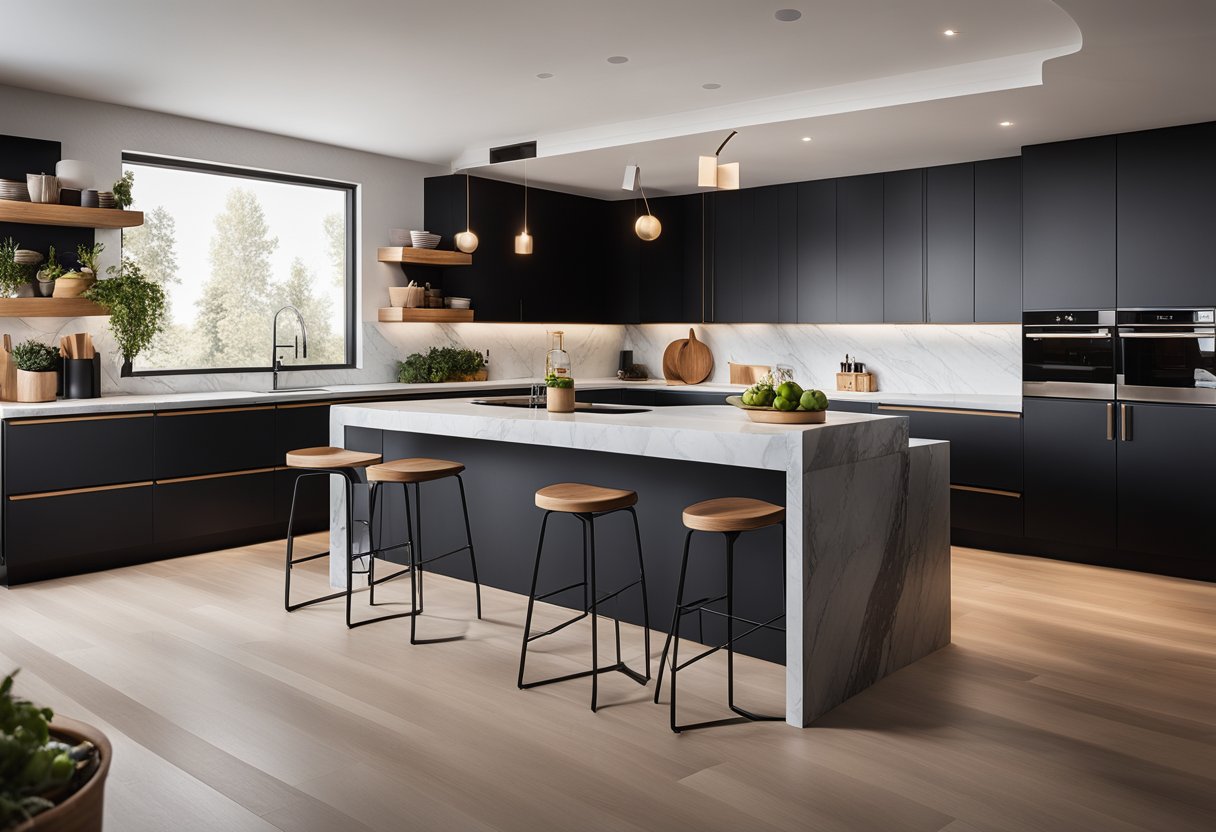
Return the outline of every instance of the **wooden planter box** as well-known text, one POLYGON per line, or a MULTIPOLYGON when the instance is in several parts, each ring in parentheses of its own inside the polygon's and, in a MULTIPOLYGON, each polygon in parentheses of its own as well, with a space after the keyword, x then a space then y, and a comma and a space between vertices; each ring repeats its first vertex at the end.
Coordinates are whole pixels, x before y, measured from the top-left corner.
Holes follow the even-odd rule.
POLYGON ((18 402, 30 403, 54 401, 57 397, 58 381, 58 375, 55 371, 39 372, 32 372, 18 369, 16 375, 16 398, 18 402))

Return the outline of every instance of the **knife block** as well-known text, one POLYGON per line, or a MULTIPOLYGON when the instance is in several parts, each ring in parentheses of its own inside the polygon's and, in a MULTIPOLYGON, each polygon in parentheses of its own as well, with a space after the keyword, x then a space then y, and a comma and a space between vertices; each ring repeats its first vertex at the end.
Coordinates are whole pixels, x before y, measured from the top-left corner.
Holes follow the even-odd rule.
POLYGON ((867 372, 860 373, 846 372, 836 373, 836 390, 844 392, 877 392, 877 385, 873 373, 867 372))

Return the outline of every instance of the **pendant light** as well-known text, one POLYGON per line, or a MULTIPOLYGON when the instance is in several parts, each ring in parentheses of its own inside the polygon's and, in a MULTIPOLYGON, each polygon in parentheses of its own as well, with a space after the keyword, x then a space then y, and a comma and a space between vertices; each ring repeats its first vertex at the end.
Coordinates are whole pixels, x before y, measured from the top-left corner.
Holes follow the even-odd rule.
POLYGON ((462 252, 471 254, 476 250, 479 242, 477 235, 470 230, 470 196, 469 175, 466 170, 466 229, 462 232, 457 233, 455 237, 455 243, 457 248, 462 252))
POLYGON ((650 211, 647 199, 641 184, 640 173, 640 167, 633 165, 627 165, 622 189, 629 191, 637 190, 641 191, 646 213, 638 217, 635 223, 635 232, 642 241, 653 241, 659 237, 662 229, 661 222, 650 211))
POLYGON ((524 182, 524 220, 523 229, 521 233, 515 237, 514 251, 518 255, 531 255, 533 251, 533 239, 527 229, 527 202, 528 188, 527 183, 526 160, 523 162, 524 182))
POLYGON ((718 189, 731 190, 739 189, 740 183, 740 167, 738 162, 730 163, 723 165, 718 164, 718 158, 726 145, 738 132, 733 130, 721 144, 713 156, 700 156, 698 163, 698 186, 718 189))

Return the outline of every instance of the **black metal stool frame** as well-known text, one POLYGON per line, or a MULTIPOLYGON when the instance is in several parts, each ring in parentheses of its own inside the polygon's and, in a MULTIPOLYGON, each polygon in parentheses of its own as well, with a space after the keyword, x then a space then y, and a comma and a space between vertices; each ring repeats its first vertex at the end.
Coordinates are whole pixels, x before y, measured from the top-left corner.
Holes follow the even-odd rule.
MULTIPOLYGON (((421 482, 414 483, 414 508, 411 512, 409 482, 401 482, 405 506, 407 539, 405 543, 386 547, 372 545, 368 568, 369 602, 375 607, 375 586, 408 574, 411 581, 411 610, 379 617, 359 624, 405 617, 411 617, 410 644, 443 642, 455 640, 451 638, 429 639, 417 639, 417 618, 424 610, 423 589, 423 566, 467 550, 469 555, 475 589, 477 618, 482 619, 482 605, 481 590, 467 507, 467 498, 462 476, 456 473, 455 477, 459 487, 467 545, 427 558, 421 558, 422 539, 421 482), (409 566, 386 576, 376 578, 374 571, 376 556, 400 548, 409 549, 409 566)), ((394 482, 372 482, 370 488, 369 506, 370 516, 369 524, 374 525, 375 507, 381 496, 381 487, 394 482)), ((383 513, 376 535, 383 541, 383 513)))
MULTIPOLYGON (((728 708, 747 721, 783 721, 786 717, 779 715, 760 715, 737 706, 734 699, 734 643, 762 629, 785 632, 785 628, 773 625, 784 617, 784 597, 786 568, 783 549, 782 556, 782 585, 783 611, 767 621, 759 622, 733 615, 734 545, 741 533, 737 531, 722 533, 726 539, 726 592, 714 598, 704 598, 685 603, 683 599, 691 542, 695 529, 690 529, 686 534, 672 624, 661 655, 654 700, 658 705, 664 672, 668 665, 669 650, 671 657, 670 668, 671 694, 669 716, 671 730, 676 733, 724 724, 735 720, 717 720, 681 725, 677 724, 677 672, 725 648, 727 652, 728 676, 728 708), (727 641, 707 649, 681 664, 678 659, 679 633, 683 616, 697 612, 700 622, 703 612, 726 618, 727 623, 727 641), (736 620, 752 626, 737 636, 733 632, 736 620), (708 606, 723 600, 727 601, 725 612, 708 606)), ((785 522, 781 526, 783 542, 785 535, 785 522)), ((700 634, 703 640, 703 625, 700 634)))
POLYGON ((596 713, 598 706, 598 675, 617 670, 644 687, 651 678, 649 613, 639 525, 635 509, 630 506, 603 512, 564 512, 546 511, 543 518, 532 579, 522 645, 517 685, 522 690, 590 676, 592 681, 591 710, 596 713), (602 597, 597 595, 594 520, 622 511, 629 511, 633 521, 639 570, 638 579, 602 597), (621 659, 620 620, 614 618, 616 662, 600 668, 598 661, 598 610, 600 605, 635 586, 640 586, 643 605, 644 649, 646 666, 644 675, 633 670, 621 659), (592 669, 536 681, 524 682, 528 643, 553 634, 590 615, 592 621, 592 669), (583 580, 538 596, 536 591, 548 519, 555 514, 571 514, 581 522, 583 537, 583 580), (535 602, 581 587, 584 592, 583 612, 541 633, 531 635, 531 626, 535 602))

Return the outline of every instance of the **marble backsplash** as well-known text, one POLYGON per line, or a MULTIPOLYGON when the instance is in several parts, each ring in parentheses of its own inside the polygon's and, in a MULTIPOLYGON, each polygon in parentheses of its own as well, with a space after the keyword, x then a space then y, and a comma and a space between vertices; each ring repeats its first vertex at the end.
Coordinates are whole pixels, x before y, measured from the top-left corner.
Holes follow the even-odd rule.
MULTIPOLYGON (((698 338, 707 344, 714 356, 714 369, 710 381, 729 382, 728 362, 792 367, 797 381, 830 390, 835 389, 835 375, 846 353, 865 363, 868 371, 874 372, 880 392, 977 394, 1021 396, 1021 334, 1019 325, 840 324, 818 325, 707 324, 694 326, 698 338)), ((689 325, 655 324, 625 327, 624 349, 632 349, 635 362, 644 364, 652 376, 661 377, 662 352, 672 340, 687 337, 689 325)))

